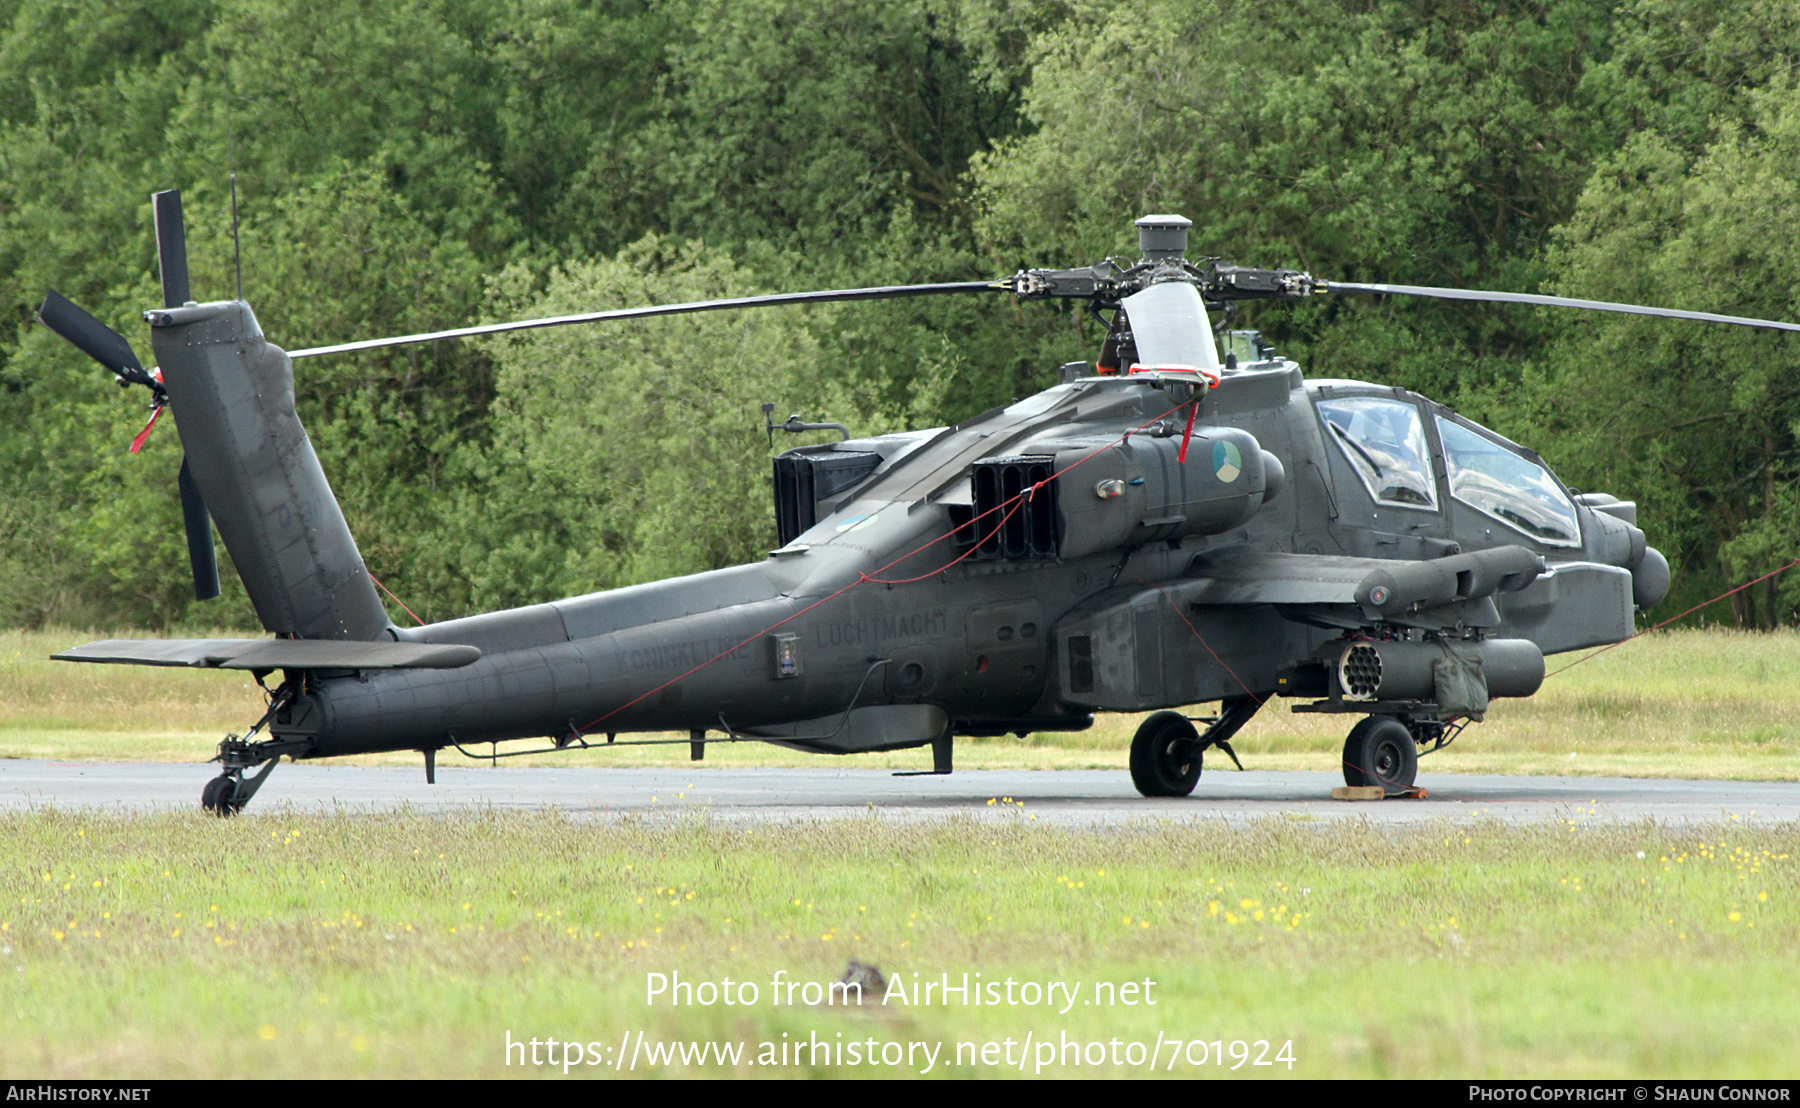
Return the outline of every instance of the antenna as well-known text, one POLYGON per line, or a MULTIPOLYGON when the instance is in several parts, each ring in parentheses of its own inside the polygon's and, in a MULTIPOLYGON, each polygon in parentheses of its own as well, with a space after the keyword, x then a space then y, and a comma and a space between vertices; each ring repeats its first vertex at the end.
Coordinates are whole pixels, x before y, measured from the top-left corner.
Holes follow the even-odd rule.
POLYGON ((232 202, 232 223, 234 247, 234 257, 236 272, 236 300, 243 301, 241 249, 239 238, 239 228, 237 194, 237 186, 235 170, 231 170, 230 175, 232 202))
POLYGON ((235 142, 230 117, 231 88, 229 81, 228 49, 222 47, 222 68, 225 90, 225 117, 228 141, 228 166, 231 195, 232 225, 236 279, 236 300, 243 301, 242 267, 238 209, 237 184, 235 170, 235 142))

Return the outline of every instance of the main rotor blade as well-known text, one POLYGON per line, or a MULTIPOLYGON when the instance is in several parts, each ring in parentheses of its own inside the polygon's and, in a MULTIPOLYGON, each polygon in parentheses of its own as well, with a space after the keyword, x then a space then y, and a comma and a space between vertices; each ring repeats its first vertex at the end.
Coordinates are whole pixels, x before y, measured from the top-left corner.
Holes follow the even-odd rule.
POLYGON ((121 335, 52 289, 38 312, 38 319, 53 331, 112 372, 134 383, 148 383, 149 379, 128 341, 121 335))
POLYGON ((178 474, 178 483, 188 549, 196 596, 200 600, 212 599, 221 595, 209 513, 190 471, 188 461, 184 454, 178 474))
POLYGON ((1321 280, 1314 286, 1322 291, 1408 295, 1444 299, 1516 303, 1554 307, 1568 307, 1658 317, 1731 324, 1766 329, 1800 331, 1800 324, 1747 317, 1545 295, 1390 284, 1364 284, 1321 280))
POLYGON ((288 352, 292 359, 441 340, 565 325, 739 308, 835 301, 869 300, 982 291, 1011 291, 1011 281, 979 281, 772 294, 726 299, 619 309, 518 321, 348 343, 288 352))
POLYGON ((179 189, 171 189, 152 194, 160 277, 165 308, 179 307, 191 300, 183 215, 179 189))

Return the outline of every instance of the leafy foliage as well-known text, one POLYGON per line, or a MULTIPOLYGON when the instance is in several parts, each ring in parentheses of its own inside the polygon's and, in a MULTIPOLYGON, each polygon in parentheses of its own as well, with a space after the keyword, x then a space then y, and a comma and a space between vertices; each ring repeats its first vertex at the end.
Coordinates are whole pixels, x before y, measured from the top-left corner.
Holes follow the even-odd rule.
MULTIPOLYGON (((455 515, 464 546, 447 565, 467 565, 467 602, 484 609, 753 561, 773 545, 765 441, 759 402, 772 400, 783 413, 833 405, 833 384, 817 379, 823 355, 802 314, 711 313, 514 333, 493 339, 489 347, 499 372, 492 447, 485 455, 486 480, 466 491, 455 515)), ((558 267, 538 293, 526 268, 513 266, 494 281, 495 308, 501 315, 533 317, 647 303, 721 298, 761 292, 727 259, 698 247, 649 236, 611 260, 558 267)))
MULTIPOLYGON (((1776 0, 1363 0, 1254 5, 1235 0, 739 0, 329 0, 304 8, 258 0, 82 5, 0 2, 0 355, 0 621, 242 623, 249 611, 228 573, 226 601, 202 608, 187 599, 173 473, 180 449, 165 428, 138 457, 122 451, 142 414, 32 318, 46 288, 59 289, 141 344, 136 312, 157 295, 146 193, 184 187, 197 293, 223 297, 234 285, 227 173, 239 183, 245 291, 273 340, 291 348, 528 313, 754 290, 977 278, 1131 252, 1130 218, 1172 209, 1196 220, 1195 251, 1337 277, 1569 293, 1791 318, 1800 306, 1792 242, 1800 15, 1776 0)), ((429 619, 753 558, 769 537, 760 400, 871 430, 944 423, 1049 383, 1059 362, 1091 356, 1096 332, 1078 313, 992 298, 895 302, 770 316, 660 322, 301 362, 301 409, 372 571, 429 619)), ((1678 564, 1670 610, 1786 561, 1800 545, 1793 340, 1642 321, 1569 319, 1518 307, 1320 298, 1295 310, 1245 312, 1314 374, 1379 380, 1422 390, 1541 450, 1572 482, 1640 500, 1648 529, 1678 564)), ((1792 620, 1800 586, 1748 595, 1735 616, 1755 625, 1792 620)))
MULTIPOLYGON (((1796 423, 1800 421, 1800 368, 1792 335, 1608 319, 1590 322, 1558 345, 1552 356, 1557 419, 1548 430, 1561 433, 1572 478, 1635 489, 1647 499, 1647 527, 1707 579, 1750 579, 1791 559, 1800 549, 1800 520, 1795 511, 1800 459, 1796 455, 1796 423)), ((1756 97, 1749 128, 1730 123, 1698 159, 1691 160, 1659 136, 1645 135, 1605 163, 1587 190, 1560 252, 1561 287, 1581 296, 1688 305, 1703 310, 1790 320, 1800 314, 1800 256, 1789 227, 1800 188, 1800 102, 1781 86, 1756 97)), ((1800 598, 1800 580, 1739 600, 1738 620, 1765 627, 1780 620, 1777 597, 1800 598)))

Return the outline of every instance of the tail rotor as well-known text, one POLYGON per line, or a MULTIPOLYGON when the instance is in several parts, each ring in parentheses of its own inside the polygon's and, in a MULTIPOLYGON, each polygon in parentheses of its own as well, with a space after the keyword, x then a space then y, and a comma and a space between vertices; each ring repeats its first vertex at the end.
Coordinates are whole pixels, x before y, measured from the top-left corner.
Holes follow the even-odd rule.
POLYGON ((183 215, 179 190, 173 189, 154 193, 152 197, 160 276, 165 309, 179 307, 191 300, 183 215))
MULTIPOLYGON (((113 373, 120 387, 143 386, 151 391, 151 416, 143 431, 132 441, 131 452, 137 453, 169 398, 157 370, 144 368, 127 339, 60 294, 50 290, 37 316, 47 327, 113 373)), ((220 593, 210 516, 184 456, 177 476, 196 599, 215 599, 220 593)), ((189 282, 181 204, 178 189, 155 193, 153 199, 164 307, 177 307, 189 301, 189 282)))
POLYGON ((52 289, 48 294, 38 314, 40 321, 60 336, 113 373, 122 388, 136 384, 151 388, 154 406, 159 408, 167 403, 167 395, 160 381, 144 367, 125 338, 52 289))
POLYGON ((191 569, 193 574, 196 598, 202 600, 216 598, 220 592, 215 550, 212 540, 212 529, 210 516, 184 455, 178 473, 178 484, 191 569))

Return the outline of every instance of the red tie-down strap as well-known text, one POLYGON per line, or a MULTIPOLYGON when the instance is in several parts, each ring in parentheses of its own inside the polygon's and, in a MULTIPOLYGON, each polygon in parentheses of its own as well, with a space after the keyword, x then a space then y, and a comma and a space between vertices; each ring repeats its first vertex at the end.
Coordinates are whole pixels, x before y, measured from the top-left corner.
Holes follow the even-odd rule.
MULTIPOLYGON (((161 402, 153 404, 151 416, 141 431, 135 436, 130 445, 129 453, 134 454, 139 453, 165 405, 161 402)), ((160 384, 162 380, 160 369, 153 367, 149 372, 150 376, 160 384)))
POLYGON ((130 445, 129 452, 133 454, 139 453, 163 409, 163 405, 155 405, 149 420, 140 432, 135 436, 130 445))
POLYGON ((1188 449, 1199 406, 1199 401, 1197 397, 1189 406, 1189 411, 1181 443, 1178 452, 1178 464, 1185 465, 1185 459, 1188 449))
MULTIPOLYGON (((1212 370, 1184 364, 1145 365, 1140 363, 1131 365, 1129 373, 1133 375, 1149 372, 1190 374, 1194 376, 1197 384, 1203 383, 1206 389, 1218 388, 1222 380, 1221 374, 1212 370)), ((1178 464, 1184 465, 1201 398, 1197 394, 1190 406, 1184 431, 1177 458, 1178 464)))

